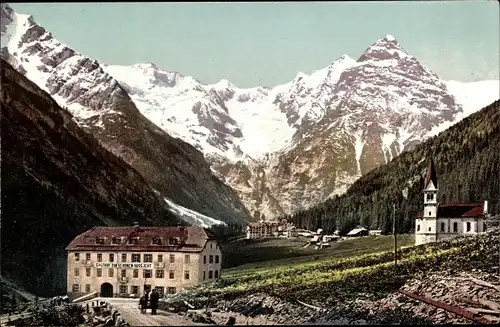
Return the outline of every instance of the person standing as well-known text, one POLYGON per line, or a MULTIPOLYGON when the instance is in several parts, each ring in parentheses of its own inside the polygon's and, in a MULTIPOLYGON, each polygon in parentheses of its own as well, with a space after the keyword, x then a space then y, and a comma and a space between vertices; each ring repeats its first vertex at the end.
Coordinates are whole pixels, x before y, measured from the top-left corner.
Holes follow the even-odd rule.
POLYGON ((159 294, 157 293, 156 289, 153 289, 152 293, 150 298, 151 304, 152 315, 156 315, 156 311, 159 298, 159 294))

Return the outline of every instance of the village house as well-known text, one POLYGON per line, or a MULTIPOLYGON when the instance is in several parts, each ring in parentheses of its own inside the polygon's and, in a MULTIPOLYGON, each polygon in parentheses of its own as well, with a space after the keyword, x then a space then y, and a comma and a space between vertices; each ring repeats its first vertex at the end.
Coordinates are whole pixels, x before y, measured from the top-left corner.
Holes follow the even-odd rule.
POLYGON ((162 295, 175 293, 185 288, 208 282, 212 282, 220 278, 222 258, 219 242, 213 233, 206 229, 199 227, 144 227, 136 225, 127 227, 94 227, 73 239, 66 249, 67 253, 67 294, 72 299, 94 292, 104 297, 124 297, 137 296, 146 291, 155 289, 162 295))
POLYGON ((424 186, 424 210, 418 214, 416 218, 415 241, 416 245, 444 240, 461 235, 473 235, 487 231, 485 222, 488 215, 488 201, 476 203, 454 203, 442 204, 437 201, 438 189, 438 180, 434 165, 431 159, 426 176, 424 186))
POLYGON ((253 223, 247 223, 247 239, 251 239, 271 237, 280 237, 278 236, 294 237, 298 235, 298 232, 293 223, 290 223, 284 219, 280 221, 264 221, 253 223))
POLYGON ((346 236, 351 237, 367 236, 369 233, 369 231, 365 228, 361 226, 357 226, 357 227, 349 232, 346 236))

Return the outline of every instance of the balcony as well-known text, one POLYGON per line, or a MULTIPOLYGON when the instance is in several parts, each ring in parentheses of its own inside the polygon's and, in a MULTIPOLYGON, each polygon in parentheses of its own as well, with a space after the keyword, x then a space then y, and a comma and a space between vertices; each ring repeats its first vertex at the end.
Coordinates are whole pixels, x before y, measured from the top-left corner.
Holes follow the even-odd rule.
POLYGON ((153 264, 154 268, 156 268, 160 269, 165 268, 165 264, 162 260, 162 262, 156 261, 153 264))
POLYGON ((118 280, 120 284, 124 284, 128 283, 129 280, 128 277, 119 277, 118 280))

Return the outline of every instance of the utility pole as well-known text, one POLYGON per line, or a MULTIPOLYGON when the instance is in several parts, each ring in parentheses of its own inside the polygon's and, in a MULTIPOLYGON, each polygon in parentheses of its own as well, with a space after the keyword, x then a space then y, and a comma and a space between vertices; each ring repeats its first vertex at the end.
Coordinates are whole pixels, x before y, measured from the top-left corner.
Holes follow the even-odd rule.
POLYGON ((395 209, 395 205, 393 202, 393 226, 394 244, 394 258, 395 268, 397 265, 397 243, 396 230, 396 226, 395 209))

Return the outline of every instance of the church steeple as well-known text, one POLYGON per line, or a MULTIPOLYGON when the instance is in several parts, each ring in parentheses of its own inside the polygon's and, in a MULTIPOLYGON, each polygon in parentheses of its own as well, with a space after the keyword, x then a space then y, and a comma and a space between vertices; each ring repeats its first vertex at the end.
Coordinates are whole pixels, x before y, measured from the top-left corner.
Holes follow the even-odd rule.
POLYGON ((436 171, 434 165, 432 158, 431 157, 430 162, 428 167, 427 174, 425 180, 424 186, 424 190, 428 188, 429 187, 429 183, 432 182, 435 189, 436 188, 437 190, 438 186, 438 183, 436 171))

